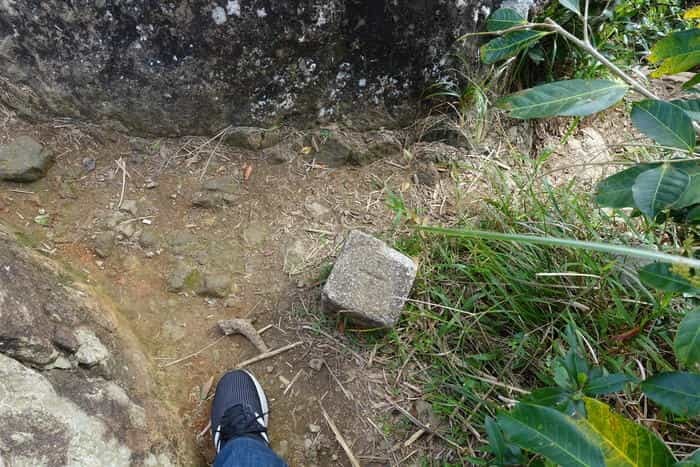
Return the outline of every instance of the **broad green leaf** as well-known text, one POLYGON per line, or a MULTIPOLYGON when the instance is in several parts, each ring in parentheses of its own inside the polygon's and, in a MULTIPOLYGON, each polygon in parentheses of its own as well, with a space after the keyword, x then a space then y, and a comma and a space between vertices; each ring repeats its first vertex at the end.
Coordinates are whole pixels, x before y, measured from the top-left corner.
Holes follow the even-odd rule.
POLYGON ((661 65, 651 73, 651 76, 657 78, 667 75, 671 75, 687 71, 697 66, 700 62, 700 50, 696 50, 691 52, 665 59, 661 65))
POLYGON ((683 18, 687 20, 698 19, 700 19, 700 6, 695 6, 685 11, 683 18))
POLYGON ((655 43, 648 58, 651 63, 658 63, 662 60, 688 52, 690 50, 700 50, 700 29, 695 28, 674 32, 655 43))
POLYGON ((680 108, 673 104, 657 100, 645 100, 635 104, 632 109, 631 118, 635 127, 640 131, 662 145, 693 152, 696 144, 696 137, 691 118, 680 108))
POLYGON ((482 61, 486 64, 491 64, 511 57, 518 54, 521 51, 550 33, 542 31, 525 30, 521 31, 515 31, 504 35, 490 41, 484 45, 480 49, 482 61))
POLYGON ((499 415, 498 423, 511 441, 526 450, 539 454, 552 461, 565 466, 605 466, 601 450, 587 435, 582 432, 570 418, 554 409, 550 408, 523 403, 519 403, 509 415, 499 415))
POLYGON ((688 187, 683 195, 674 206, 674 209, 680 209, 689 207, 696 204, 700 203, 700 161, 681 161, 672 163, 674 167, 686 173, 690 177, 688 187))
POLYGON ((677 415, 692 417, 700 416, 700 374, 696 374, 683 372, 672 372, 668 373, 660 373, 644 381, 641 386, 644 393, 648 398, 677 415))
POLYGON ((696 364, 700 363, 700 307, 688 312, 680 324, 674 342, 674 349, 677 359, 687 367, 691 367, 696 364))
POLYGON ((587 397, 585 401, 587 417, 578 421, 579 425, 590 432, 599 439, 605 459, 605 465, 609 467, 658 467, 673 466, 675 462, 673 455, 663 441, 642 425, 634 422, 613 412, 607 404, 587 397))
POLYGON ((700 83, 700 73, 696 73, 694 77, 684 83, 682 86, 683 89, 688 89, 693 87, 700 83))
POLYGON ((634 207, 634 202, 632 188, 638 176, 642 173, 652 168, 658 167, 659 164, 638 164, 615 174, 599 182, 596 192, 596 202, 602 207, 619 208, 634 207))
POLYGON ((682 294, 680 293, 696 294, 700 291, 690 283, 688 279, 673 272, 670 265, 663 263, 652 263, 645 266, 638 271, 639 277, 643 284, 648 287, 667 292, 682 294))
POLYGON ((700 448, 699 450, 694 451, 691 455, 687 457, 680 462, 676 463, 674 467, 700 467, 700 448))
POLYGON ((575 13, 580 16, 581 15, 580 6, 580 0, 559 0, 559 4, 565 8, 575 13))
POLYGON ((493 13, 487 20, 487 30, 492 32, 495 31, 500 31, 524 24, 526 24, 526 19, 522 17, 519 13, 514 10, 506 8, 500 8, 493 13))
POLYGON ((673 74, 689 70, 700 63, 700 29, 690 29, 672 33, 657 42, 652 48, 651 53, 647 59, 652 63, 657 63, 661 65, 651 74, 654 77, 658 77, 668 74, 673 74))
POLYGON ((671 104, 675 105, 685 111, 688 116, 693 120, 700 120, 700 99, 692 99, 686 100, 681 99, 669 101, 671 104))
POLYGON ((584 393, 589 396, 595 396, 608 394, 622 391, 626 383, 634 381, 636 380, 628 375, 616 373, 617 374, 610 374, 592 378, 588 381, 584 388, 584 393))
POLYGON ((700 223, 700 204, 698 204, 689 208, 683 220, 683 222, 690 224, 695 224, 700 223))
POLYGON ((523 119, 541 118, 556 116, 586 116, 603 110, 613 105, 623 98, 628 89, 626 85, 617 82, 605 80, 591 80, 576 79, 553 82, 538 86, 509 95, 499 100, 497 106, 509 111, 511 117, 523 119))
POLYGON ((507 442, 500 427, 494 419, 490 417, 486 417, 485 422, 485 428, 489 442, 489 449, 495 458, 494 460, 496 465, 520 465, 524 460, 521 452, 518 447, 507 442))
POLYGON ((670 163, 664 163, 658 167, 646 171, 640 174, 636 179, 632 189, 632 193, 635 204, 635 206, 651 220, 655 218, 658 213, 673 206, 684 194, 690 182, 690 178, 684 171, 677 169, 670 163))

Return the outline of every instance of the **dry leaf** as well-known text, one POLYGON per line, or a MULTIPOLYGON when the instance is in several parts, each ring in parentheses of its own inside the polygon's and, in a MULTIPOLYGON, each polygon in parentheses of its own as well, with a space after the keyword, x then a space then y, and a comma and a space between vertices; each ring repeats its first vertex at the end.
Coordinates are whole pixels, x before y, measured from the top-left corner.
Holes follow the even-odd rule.
POLYGON ((243 175, 244 181, 248 181, 250 178, 252 174, 253 170, 253 165, 251 164, 246 163, 243 167, 243 175))

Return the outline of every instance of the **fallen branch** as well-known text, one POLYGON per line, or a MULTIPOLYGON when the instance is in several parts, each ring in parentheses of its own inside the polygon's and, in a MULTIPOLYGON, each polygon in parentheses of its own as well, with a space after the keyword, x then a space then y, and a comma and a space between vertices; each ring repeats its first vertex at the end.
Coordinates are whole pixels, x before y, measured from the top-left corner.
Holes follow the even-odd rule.
POLYGON ((250 359, 244 361, 238 364, 237 368, 242 368, 249 365, 265 359, 273 357, 279 354, 290 350, 304 343, 302 341, 298 341, 287 345, 277 349, 264 353, 250 359))
POLYGON ((335 435, 336 439, 343 449, 353 467, 360 467, 360 463, 354 455, 349 446, 345 440, 335 424, 330 417, 322 405, 321 406, 321 410, 324 417, 327 423, 335 435))
POLYGON ((122 183, 120 197, 117 207, 117 210, 121 209, 123 202, 125 194, 127 173, 126 168, 126 164, 123 158, 121 156, 116 162, 117 167, 122 171, 122 183))
POLYGON ((207 345, 201 349, 193 353, 166 364, 160 365, 160 368, 166 368, 172 366, 190 359, 196 356, 210 348, 227 336, 220 336, 219 338, 207 345))
POLYGON ((269 352, 269 349, 261 337, 259 333, 252 324, 251 320, 243 319, 232 319, 228 320, 224 320, 217 322, 220 329, 225 335, 240 334, 247 338, 261 353, 269 352))

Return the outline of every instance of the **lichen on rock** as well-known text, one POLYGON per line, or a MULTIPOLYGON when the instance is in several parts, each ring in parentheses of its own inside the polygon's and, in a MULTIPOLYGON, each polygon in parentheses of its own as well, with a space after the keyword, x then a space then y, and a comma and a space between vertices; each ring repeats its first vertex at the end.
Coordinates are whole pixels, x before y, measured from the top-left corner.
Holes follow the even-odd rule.
MULTIPOLYGON (((427 84, 447 77, 455 40, 464 33, 476 30, 497 2, 486 0, 399 2, 384 0, 289 0, 274 2, 259 0, 195 0, 126 2, 122 1, 68 2, 56 0, 19 0, 0 3, 0 99, 23 114, 41 118, 50 114, 104 122, 121 129, 150 134, 212 134, 228 125, 269 127, 284 120, 299 126, 321 121, 349 119, 355 124, 376 110, 385 123, 411 113, 402 112, 406 105, 415 102, 427 84)), ((477 63, 476 44, 467 43, 467 54, 477 63)))

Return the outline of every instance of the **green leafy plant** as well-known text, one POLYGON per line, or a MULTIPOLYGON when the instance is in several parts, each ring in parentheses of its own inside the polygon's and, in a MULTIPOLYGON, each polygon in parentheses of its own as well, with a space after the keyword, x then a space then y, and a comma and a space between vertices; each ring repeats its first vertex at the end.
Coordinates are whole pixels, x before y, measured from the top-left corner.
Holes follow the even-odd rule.
MULTIPOLYGON (((583 30, 581 39, 550 18, 532 24, 512 10, 496 10, 487 23, 488 33, 499 36, 481 47, 482 60, 488 65, 516 56, 550 35, 559 36, 589 54, 620 80, 574 79, 547 83, 503 97, 495 104, 515 118, 528 119, 560 116, 583 117, 600 112, 617 104, 631 89, 644 98, 633 104, 630 119, 637 130, 654 141, 660 153, 668 154, 662 161, 635 165, 604 180, 598 185, 596 199, 600 206, 618 209, 630 208, 644 216, 650 224, 671 220, 686 230, 687 241, 683 246, 683 262, 668 258, 654 260, 640 269, 639 277, 644 283, 667 293, 698 295, 700 263, 694 257, 692 226, 697 221, 700 210, 700 165, 694 157, 697 141, 699 100, 681 98, 664 101, 620 68, 594 46, 590 38, 589 21, 589 1, 560 0, 560 5, 580 18, 583 30)), ((556 464, 591 466, 616 465, 671 466, 678 462, 663 441, 645 427, 626 419, 593 398, 622 390, 625 385, 635 383, 629 376, 619 373, 610 374, 600 367, 591 367, 579 352, 575 340, 569 336, 570 350, 553 365, 555 386, 539 389, 521 399, 512 410, 488 421, 491 450, 499 466, 515 460, 522 463, 524 450, 535 453, 556 464)), ((678 362, 690 371, 662 371, 639 383, 639 388, 651 400, 679 418, 700 417, 700 375, 693 372, 700 351, 697 309, 685 315, 673 344, 678 362)), ((657 66, 651 76, 656 77, 692 70, 700 65, 700 29, 693 28, 669 33, 652 47, 649 62, 657 66)), ((627 247, 547 237, 477 231, 430 229, 434 232, 455 236, 585 248, 610 252, 627 247)), ((683 87, 690 88, 700 82, 699 74, 687 81, 683 87)), ((685 14, 690 19, 700 13, 697 8, 685 14)))
MULTIPOLYGON (((663 441, 645 427, 625 418, 594 398, 623 390, 625 385, 638 383, 636 378, 622 373, 610 373, 598 366, 591 367, 580 353, 575 329, 567 328, 567 338, 570 348, 563 356, 555 359, 553 366, 555 386, 537 389, 521 399, 512 410, 487 421, 490 450, 494 455, 496 465, 511 465, 523 462, 522 450, 537 454, 558 465, 603 466, 675 466, 690 465, 697 453, 682 462, 678 461, 663 441)), ((700 417, 700 374, 676 371, 659 373, 644 380, 639 386, 645 395, 660 406, 677 416, 691 418, 700 417)), ((697 365, 700 352, 700 330, 697 325, 700 320, 700 308, 687 312, 679 327, 674 343, 679 363, 690 368, 697 365)), ((485 238, 526 243, 562 245, 562 239, 557 239, 514 234, 422 227, 421 230, 461 238, 485 238)), ((568 246, 587 248, 596 247, 595 243, 564 240, 568 246)), ((669 261, 691 261, 693 267, 697 267, 698 260, 682 257, 664 258, 669 261)), ((614 245, 607 245, 602 251, 618 248, 614 245)))

